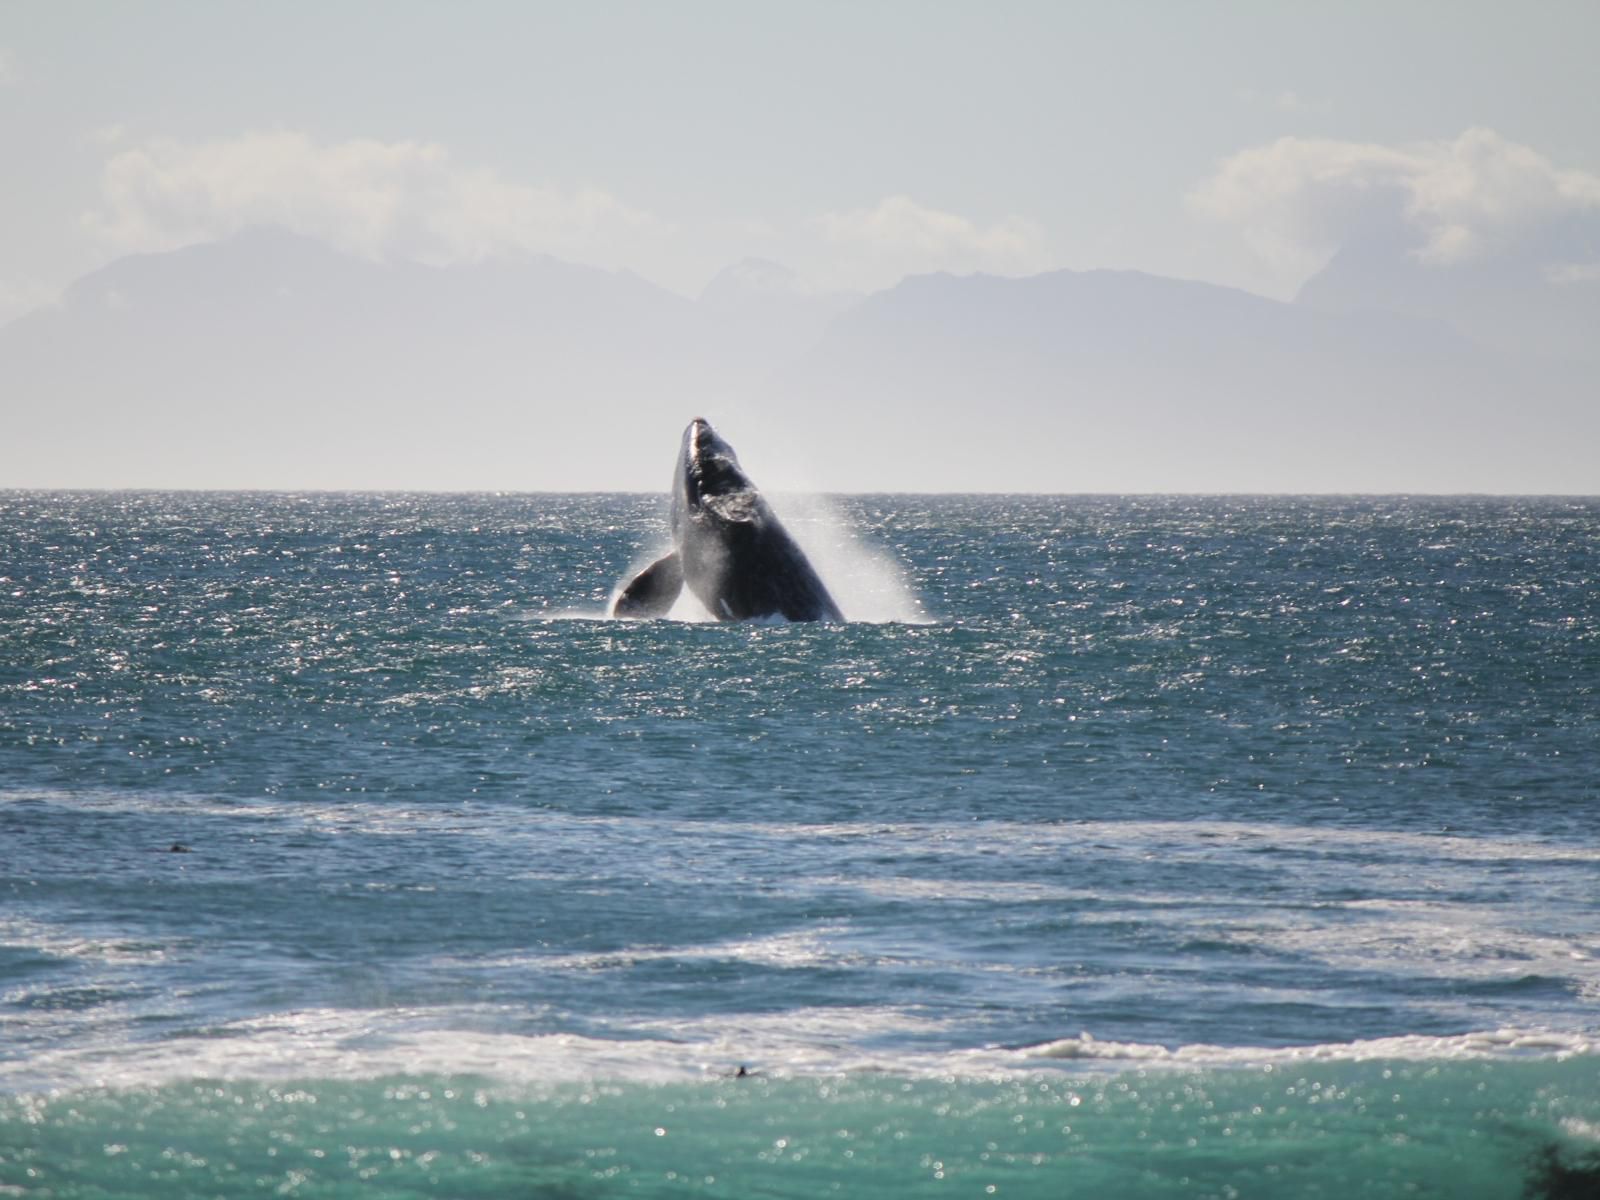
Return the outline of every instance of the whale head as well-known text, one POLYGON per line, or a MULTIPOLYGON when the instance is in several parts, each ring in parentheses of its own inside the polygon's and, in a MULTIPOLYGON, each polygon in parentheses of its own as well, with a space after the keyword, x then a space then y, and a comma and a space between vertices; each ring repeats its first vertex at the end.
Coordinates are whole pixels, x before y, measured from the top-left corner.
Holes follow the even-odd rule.
POLYGON ((708 501, 754 491, 754 486, 741 468, 734 450, 704 418, 697 417, 688 424, 683 436, 681 458, 675 486, 675 499, 685 508, 692 511, 701 509, 708 501))

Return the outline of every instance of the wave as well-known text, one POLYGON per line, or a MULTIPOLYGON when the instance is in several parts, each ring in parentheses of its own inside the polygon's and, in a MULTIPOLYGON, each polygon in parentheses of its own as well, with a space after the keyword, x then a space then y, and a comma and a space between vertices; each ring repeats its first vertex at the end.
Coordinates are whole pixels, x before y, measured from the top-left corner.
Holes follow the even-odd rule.
POLYGON ((402 1195, 701 1196, 927 1195, 1128 1197, 1437 1196, 1502 1200, 1589 1196, 1600 1179, 1600 1077, 1590 1044, 1513 1029, 1465 1036, 1289 1051, 1255 1048, 1223 1067, 1196 1065, 1211 1050, 1149 1048, 1079 1039, 1007 1054, 1034 1069, 956 1071, 957 1059, 890 1070, 637 1073, 638 1064, 684 1054, 675 1040, 616 1041, 414 1031, 408 1038, 360 1029, 361 1014, 317 1013, 234 1033, 194 1060, 181 1080, 115 1078, 69 1091, 0 1096, 0 1194, 119 1195, 402 1195), (228 1053, 241 1067, 240 1043, 255 1052, 251 1071, 217 1075, 228 1053), (1094 1055, 1110 1055, 1118 1071, 1084 1071, 1094 1055), (559 1068, 581 1059, 594 1074, 575 1078, 559 1068), (1035 1069, 1053 1055, 1071 1071, 1035 1069))
POLYGON ((1150 1044, 1099 1040, 1087 1033, 1018 1050, 1023 1058, 1194 1067, 1271 1067, 1310 1062, 1367 1062, 1375 1060, 1437 1061, 1508 1060, 1546 1058, 1561 1062, 1570 1057, 1600 1054, 1600 1039, 1585 1033, 1507 1028, 1448 1036, 1409 1035, 1318 1045, 1281 1047, 1225 1046, 1194 1044, 1172 1048, 1150 1044))
MULTIPOLYGON (((746 1066, 780 1079, 878 1074, 910 1079, 1003 1079, 1070 1074, 1102 1075, 1132 1069, 1266 1069, 1316 1063, 1526 1061, 1600 1057, 1600 1038, 1593 1032, 1511 1027, 1446 1036, 1412 1035, 1300 1046, 1190 1044, 1177 1046, 1099 1039, 1086 1032, 1042 1043, 948 1048, 948 1021, 919 1011, 893 1007, 813 1007, 776 1012, 634 1019, 615 1032, 517 1032, 538 1016, 495 1005, 366 1010, 328 1009, 289 1012, 224 1022, 160 1040, 53 1049, 0 1063, 0 1090, 19 1094, 96 1087, 152 1087, 195 1078, 274 1081, 293 1078, 368 1079, 407 1074, 467 1075, 521 1085, 607 1081, 635 1083, 683 1082, 717 1077, 746 1066), (907 1041, 932 1044, 926 1049, 907 1048, 907 1041)), ((744 948, 754 956, 811 952, 807 946, 787 944, 744 948)))

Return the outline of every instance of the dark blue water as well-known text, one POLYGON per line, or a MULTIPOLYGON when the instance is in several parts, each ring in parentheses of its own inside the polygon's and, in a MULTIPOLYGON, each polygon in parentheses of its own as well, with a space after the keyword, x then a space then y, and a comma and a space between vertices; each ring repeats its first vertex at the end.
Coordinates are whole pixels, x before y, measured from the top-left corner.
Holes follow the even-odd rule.
POLYGON ((848 617, 846 626, 719 625, 685 605, 667 622, 604 620, 611 589, 663 539, 662 503, 647 497, 5 493, 0 515, 0 1193, 61 1195, 784 1195, 1442 1195, 1562 1194, 1600 1152, 1600 501, 1557 499, 861 497, 783 506, 848 617))

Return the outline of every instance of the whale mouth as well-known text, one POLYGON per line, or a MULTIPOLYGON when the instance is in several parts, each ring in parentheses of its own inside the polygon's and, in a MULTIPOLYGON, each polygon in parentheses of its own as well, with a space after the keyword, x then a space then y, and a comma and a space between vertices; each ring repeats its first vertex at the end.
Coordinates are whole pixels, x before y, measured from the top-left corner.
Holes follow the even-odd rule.
POLYGON ((689 424, 685 433, 685 442, 690 458, 695 461, 704 462, 712 458, 725 458, 736 462, 736 456, 732 448, 715 430, 709 421, 701 417, 696 417, 689 424))
POLYGON ((752 485, 741 469, 733 449, 703 417, 695 417, 684 432, 680 483, 684 500, 692 506, 697 506, 704 497, 717 496, 750 489, 752 485))

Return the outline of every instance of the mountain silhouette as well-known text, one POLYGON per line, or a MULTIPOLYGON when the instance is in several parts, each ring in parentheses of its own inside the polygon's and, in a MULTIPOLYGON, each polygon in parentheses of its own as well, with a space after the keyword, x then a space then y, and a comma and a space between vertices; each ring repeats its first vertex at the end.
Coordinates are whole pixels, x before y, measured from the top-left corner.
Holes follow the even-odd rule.
MULTIPOLYGON (((1590 451, 1600 427, 1587 373, 1567 362, 1488 348, 1439 320, 1378 311, 1331 312, 1220 287, 1123 271, 1060 271, 1023 278, 921 276, 871 297, 835 321, 817 347, 785 377, 775 414, 804 411, 808 424, 846 424, 852 435, 808 449, 808 483, 823 489, 903 488, 933 479, 974 491, 1593 491, 1600 482, 1590 451)), ((774 421, 772 439, 804 445, 804 428, 774 421)))
POLYGON ((1481 336, 1448 314, 1358 303, 1343 266, 1291 305, 1223 287, 1123 271, 1058 271, 1027 277, 920 275, 866 298, 812 293, 786 268, 754 259, 728 269, 692 300, 636 277, 533 255, 449 267, 358 259, 282 230, 257 229, 220 242, 122 259, 77 281, 58 303, 0 327, 0 384, 9 426, 0 450, 0 486, 587 490, 664 490, 682 424, 699 413, 719 423, 764 486, 866 491, 1600 491, 1592 447, 1600 442, 1590 364, 1561 349, 1481 336))

